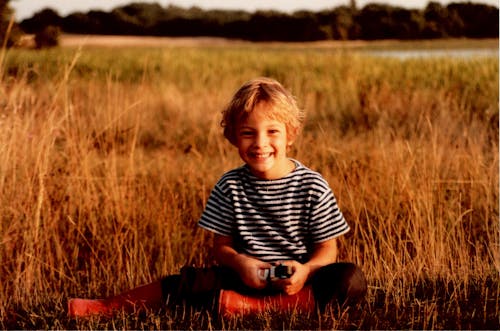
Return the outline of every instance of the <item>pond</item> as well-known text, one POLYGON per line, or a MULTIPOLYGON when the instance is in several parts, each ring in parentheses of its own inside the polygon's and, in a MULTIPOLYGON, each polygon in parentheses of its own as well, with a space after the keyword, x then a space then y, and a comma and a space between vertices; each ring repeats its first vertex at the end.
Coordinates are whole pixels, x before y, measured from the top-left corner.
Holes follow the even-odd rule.
POLYGON ((364 52, 367 54, 382 57, 386 57, 403 59, 416 58, 443 57, 462 58, 485 57, 497 57, 498 59, 499 52, 498 48, 480 48, 476 49, 468 48, 462 49, 405 49, 383 50, 368 50, 364 52))

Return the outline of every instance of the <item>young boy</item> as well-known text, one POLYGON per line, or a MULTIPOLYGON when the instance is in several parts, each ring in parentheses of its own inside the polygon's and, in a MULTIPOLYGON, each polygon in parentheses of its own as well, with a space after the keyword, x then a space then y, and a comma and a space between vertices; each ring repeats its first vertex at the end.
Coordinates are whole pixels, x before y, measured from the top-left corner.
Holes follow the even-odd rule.
POLYGON ((199 221, 200 227, 214 233, 213 253, 218 266, 203 269, 191 267, 183 268, 180 275, 167 276, 160 281, 140 287, 111 298, 100 300, 73 299, 69 303, 69 313, 75 317, 96 313, 110 313, 115 309, 137 307, 137 304, 158 305, 166 301, 206 306, 216 301, 222 290, 231 290, 244 295, 271 297, 277 293, 287 296, 294 296, 307 287, 312 289, 314 300, 321 310, 330 302, 343 303, 361 298, 366 292, 366 281, 360 269, 352 263, 337 263, 337 238, 350 230, 339 208, 335 198, 328 184, 319 173, 312 171, 297 161, 287 157, 287 151, 294 142, 303 125, 304 113, 297 105, 293 96, 277 81, 269 78, 257 78, 246 83, 238 90, 223 113, 222 125, 224 129, 224 136, 237 148, 244 165, 225 173, 214 187, 199 221), (285 266, 285 275, 271 279, 268 272, 276 265, 285 266))

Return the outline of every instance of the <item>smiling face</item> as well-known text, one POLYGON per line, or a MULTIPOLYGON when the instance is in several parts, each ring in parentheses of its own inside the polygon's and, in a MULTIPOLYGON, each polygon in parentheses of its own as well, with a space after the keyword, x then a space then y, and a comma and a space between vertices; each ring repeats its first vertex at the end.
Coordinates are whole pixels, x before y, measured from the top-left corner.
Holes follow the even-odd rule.
POLYGON ((250 168, 252 174, 260 178, 268 180, 282 178, 291 172, 295 168, 294 162, 287 158, 287 149, 293 142, 288 138, 286 126, 284 123, 272 118, 268 104, 264 102, 260 102, 239 125, 236 133, 237 137, 236 146, 242 159, 250 168))

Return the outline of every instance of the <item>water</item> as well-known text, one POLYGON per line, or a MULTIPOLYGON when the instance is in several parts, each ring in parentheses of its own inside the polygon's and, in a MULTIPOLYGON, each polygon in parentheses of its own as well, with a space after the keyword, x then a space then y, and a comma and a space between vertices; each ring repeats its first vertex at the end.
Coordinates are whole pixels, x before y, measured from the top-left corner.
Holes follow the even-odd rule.
POLYGON ((371 50, 365 52, 368 54, 380 57, 385 57, 402 59, 419 58, 439 57, 454 58, 462 58, 485 57, 494 57, 498 58, 499 54, 498 48, 489 48, 473 49, 467 48, 469 49, 418 49, 396 50, 371 50))

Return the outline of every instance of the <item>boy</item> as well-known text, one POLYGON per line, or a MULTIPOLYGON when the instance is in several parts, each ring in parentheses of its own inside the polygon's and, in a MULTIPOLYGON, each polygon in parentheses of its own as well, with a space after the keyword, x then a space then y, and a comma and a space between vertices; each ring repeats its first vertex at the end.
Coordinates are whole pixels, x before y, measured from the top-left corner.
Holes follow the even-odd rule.
POLYGON ((139 304, 158 305, 167 300, 205 306, 210 305, 224 291, 230 290, 253 297, 257 295, 271 297, 277 293, 293 296, 308 288, 312 288, 313 297, 321 310, 328 303, 336 300, 340 304, 361 298, 366 292, 366 281, 360 269, 351 263, 337 263, 337 238, 350 230, 337 204, 336 200, 328 184, 319 173, 312 171, 297 161, 287 157, 287 150, 294 142, 303 125, 304 113, 297 105, 293 96, 276 80, 262 77, 246 82, 235 94, 227 108, 223 112, 222 125, 225 137, 236 147, 245 164, 224 174, 213 189, 198 225, 215 234, 213 251, 217 266, 204 269, 190 267, 181 269, 181 275, 168 276, 160 281, 137 288, 118 296, 102 300, 71 300, 69 304, 70 315, 81 316, 96 313, 110 314, 114 309, 126 308, 130 309, 139 304), (284 266, 285 274, 270 279, 269 272, 276 265, 284 266))

